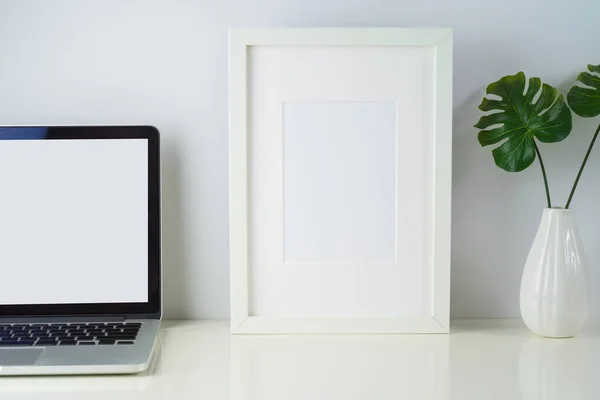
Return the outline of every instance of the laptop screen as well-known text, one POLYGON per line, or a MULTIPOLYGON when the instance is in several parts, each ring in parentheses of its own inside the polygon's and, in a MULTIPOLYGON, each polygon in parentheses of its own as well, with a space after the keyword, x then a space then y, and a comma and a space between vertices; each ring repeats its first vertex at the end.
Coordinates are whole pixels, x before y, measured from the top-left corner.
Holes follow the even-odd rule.
POLYGON ((149 172, 149 149, 151 138, 141 134, 128 135, 126 130, 113 128, 8 127, 0 130, 0 306, 53 305, 60 311, 60 305, 140 304, 149 302, 149 278, 149 257, 156 257, 149 247, 154 244, 149 236, 149 172))

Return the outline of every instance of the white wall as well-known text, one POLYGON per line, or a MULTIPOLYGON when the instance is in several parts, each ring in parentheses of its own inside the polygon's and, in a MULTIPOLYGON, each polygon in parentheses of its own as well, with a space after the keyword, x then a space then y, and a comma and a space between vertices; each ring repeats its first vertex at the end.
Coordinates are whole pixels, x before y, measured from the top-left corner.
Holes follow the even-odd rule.
MULTIPOLYGON (((154 123, 164 135, 164 187, 165 305, 167 317, 226 318, 229 312, 228 235, 227 82, 227 29, 231 26, 449 26, 455 28, 455 52, 452 313, 455 317, 518 317, 518 292, 521 270, 544 205, 544 191, 537 164, 521 174, 508 174, 495 167, 489 150, 480 148, 476 139, 477 107, 487 83, 520 69, 566 90, 586 63, 598 63, 600 3, 596 0, 418 0, 248 0, 146 1, 0 0, 0 124, 154 123)), ((561 145, 542 145, 555 198, 563 203, 593 129, 592 121, 583 124, 578 118, 573 135, 561 145)), ((600 149, 596 149, 573 204, 591 261, 594 280, 598 281, 600 226, 598 173, 600 168, 600 149)))

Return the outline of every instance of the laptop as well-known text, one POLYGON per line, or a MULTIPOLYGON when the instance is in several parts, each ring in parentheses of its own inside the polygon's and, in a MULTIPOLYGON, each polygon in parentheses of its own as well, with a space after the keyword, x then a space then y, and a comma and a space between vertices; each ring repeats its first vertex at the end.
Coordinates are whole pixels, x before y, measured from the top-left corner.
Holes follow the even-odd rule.
POLYGON ((152 361, 161 319, 161 258, 159 132, 152 126, 22 126, 18 127, 0 127, 0 375, 108 374, 135 373, 146 370, 152 361))

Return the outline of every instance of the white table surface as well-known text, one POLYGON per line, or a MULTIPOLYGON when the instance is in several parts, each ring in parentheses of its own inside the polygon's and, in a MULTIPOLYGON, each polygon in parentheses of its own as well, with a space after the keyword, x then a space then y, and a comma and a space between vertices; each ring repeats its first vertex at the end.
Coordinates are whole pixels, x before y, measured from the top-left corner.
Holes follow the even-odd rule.
POLYGON ((0 378, 0 400, 140 399, 194 399, 327 400, 431 399, 480 400, 503 399, 583 400, 600 398, 600 323, 589 323, 582 335, 572 339, 542 339, 529 334, 520 321, 508 320, 453 320, 451 335, 270 336, 250 337, 231 337, 227 322, 166 322, 161 335, 160 352, 149 373, 131 376, 0 378))

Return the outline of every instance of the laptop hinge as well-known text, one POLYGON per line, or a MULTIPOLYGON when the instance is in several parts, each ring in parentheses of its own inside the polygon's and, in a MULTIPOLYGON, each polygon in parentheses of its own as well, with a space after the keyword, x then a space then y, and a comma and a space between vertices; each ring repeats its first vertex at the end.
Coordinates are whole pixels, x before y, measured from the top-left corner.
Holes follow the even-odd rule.
POLYGON ((38 322, 59 322, 63 321, 70 322, 86 322, 90 321, 105 322, 118 322, 125 321, 126 317, 122 315, 118 315, 112 316, 108 315, 88 316, 63 316, 6 316, 0 317, 0 322, 5 321, 10 321, 14 323, 23 322, 29 322, 33 321, 38 322))

